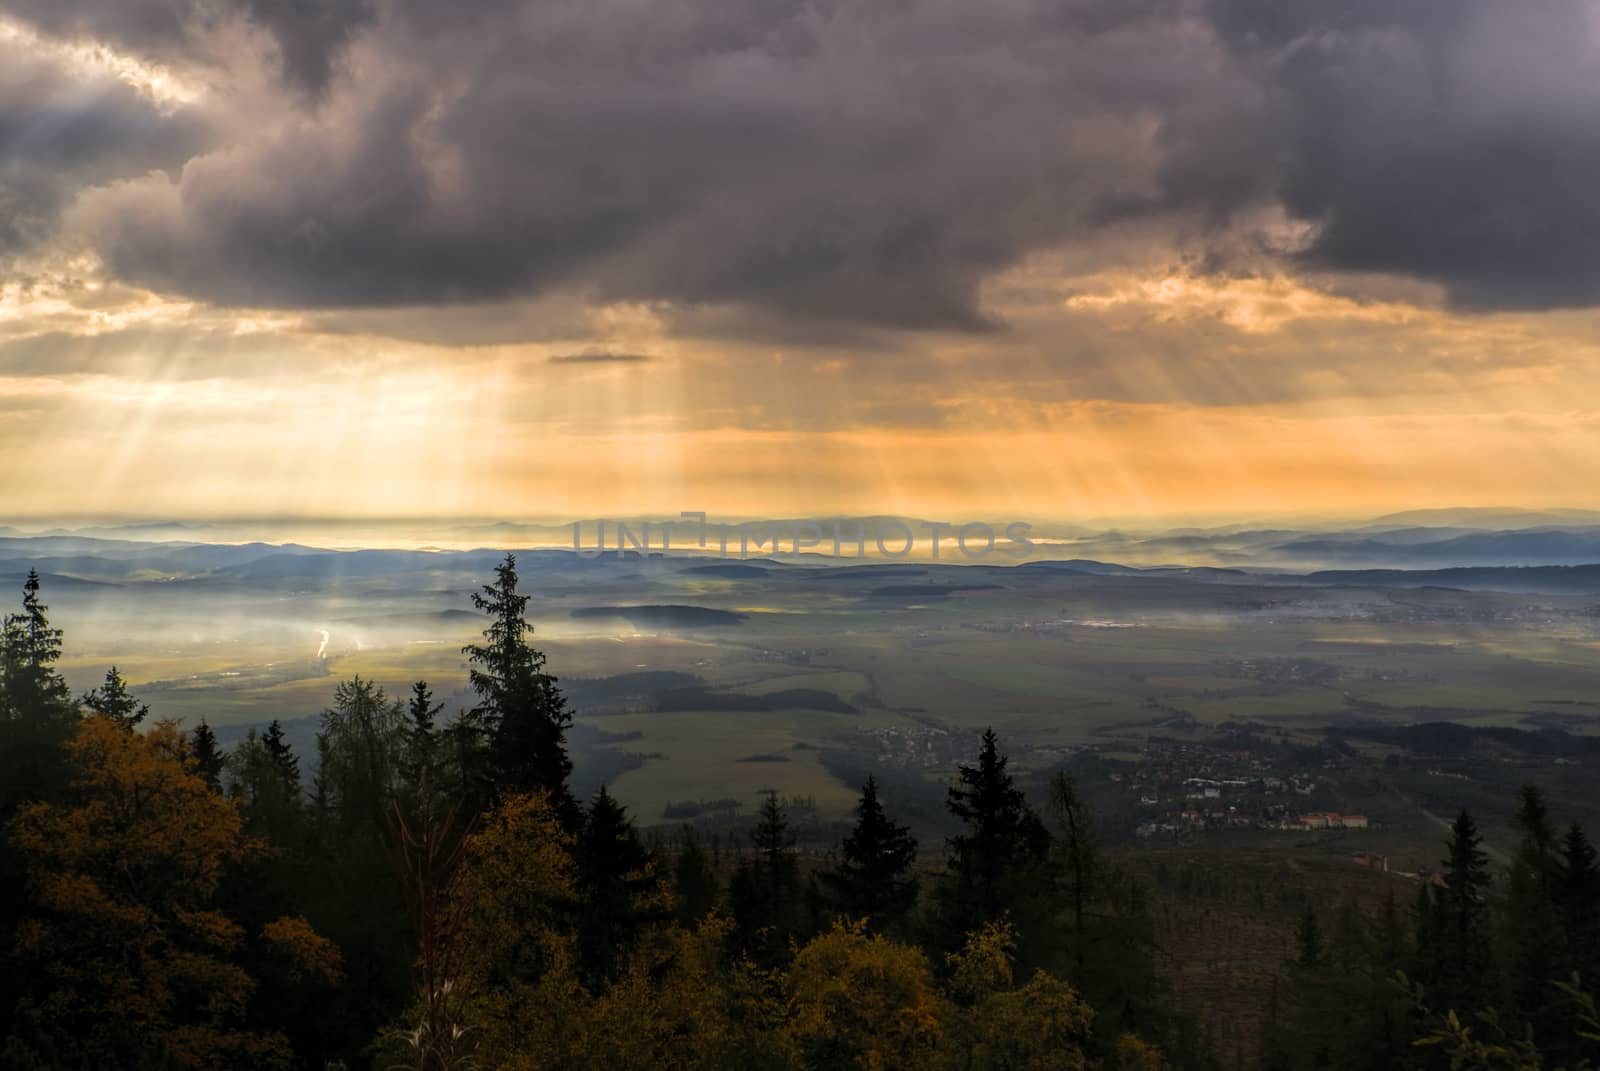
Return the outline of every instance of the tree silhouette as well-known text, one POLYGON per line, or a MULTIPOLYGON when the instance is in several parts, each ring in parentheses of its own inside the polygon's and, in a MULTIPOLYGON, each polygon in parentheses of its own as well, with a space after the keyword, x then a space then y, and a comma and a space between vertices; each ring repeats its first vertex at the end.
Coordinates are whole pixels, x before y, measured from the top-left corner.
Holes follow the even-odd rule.
POLYGON ((38 573, 30 569, 24 585, 21 613, 7 615, 0 629, 0 715, 33 724, 68 721, 75 711, 68 685, 54 667, 61 654, 62 631, 52 626, 39 595, 41 585, 38 573))
POLYGON ((533 628, 526 620, 527 595, 519 594, 515 555, 509 554, 496 569, 496 581, 472 596, 473 605, 489 617, 483 643, 464 646, 470 664, 469 681, 479 700, 473 712, 487 737, 488 767, 497 792, 545 791, 569 828, 575 828, 582 817, 567 785, 572 765, 565 746, 565 734, 572 720, 555 677, 545 671, 545 655, 526 641, 533 628))
POLYGON ((1475 1011, 1490 1005, 1491 934, 1488 893, 1491 882, 1487 855, 1482 848, 1482 839, 1470 814, 1463 808, 1452 825, 1444 867, 1444 887, 1428 892, 1424 886, 1426 921, 1419 925, 1419 968, 1428 987, 1431 1002, 1441 1010, 1475 1011))
POLYGON ((210 788, 220 791, 222 774, 225 766, 226 756, 219 746, 215 733, 203 717, 198 725, 189 734, 190 760, 195 770, 210 788))
POLYGON ((730 885, 730 899, 736 927, 745 946, 762 962, 776 963, 786 954, 790 937, 798 932, 802 907, 795 839, 775 791, 769 790, 763 803, 759 821, 751 836, 752 851, 740 861, 730 885))
POLYGON ((682 829, 679 846, 674 865, 673 884, 676 911, 680 924, 690 928, 700 922, 715 908, 718 894, 718 879, 710 859, 701 844, 701 838, 694 826, 685 824, 682 829))
POLYGON ((610 978, 626 957, 643 922, 664 915, 665 898, 652 872, 650 854, 642 845, 624 807, 602 786, 592 801, 575 844, 575 883, 578 905, 577 937, 581 971, 596 983, 610 978))
POLYGON ((817 875, 827 903, 837 912, 854 919, 866 920, 877 930, 905 916, 916 901, 918 882, 910 872, 918 844, 907 828, 892 821, 885 812, 878 797, 876 780, 869 777, 863 788, 856 810, 857 822, 844 840, 838 865, 817 875))
POLYGON ((85 694, 81 700, 82 705, 131 731, 149 715, 149 705, 138 701, 128 690, 127 684, 113 664, 107 672, 104 682, 100 687, 85 694))
POLYGON ((1045 859, 1050 836, 1007 771, 1007 758, 999 753, 996 733, 985 730, 976 765, 960 765, 958 784, 947 789, 947 809, 964 824, 962 832, 950 839, 947 869, 949 884, 944 894, 946 923, 957 937, 987 922, 996 922, 1013 910, 1026 895, 1029 875, 1045 859))

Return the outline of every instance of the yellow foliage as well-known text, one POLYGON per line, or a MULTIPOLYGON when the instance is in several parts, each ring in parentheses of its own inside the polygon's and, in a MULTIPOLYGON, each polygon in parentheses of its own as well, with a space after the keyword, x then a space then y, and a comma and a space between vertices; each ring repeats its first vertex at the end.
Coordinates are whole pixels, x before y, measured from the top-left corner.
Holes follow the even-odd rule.
POLYGON ((592 1002, 586 1022, 588 1034, 584 1048, 589 1067, 619 1071, 662 1069, 685 1071, 731 1066, 741 1041, 729 1005, 732 977, 726 969, 723 947, 731 925, 725 920, 712 916, 694 933, 672 925, 642 940, 620 977, 592 1002))
POLYGON ((571 841, 543 792, 508 797, 487 814, 481 827, 466 842, 463 866, 451 894, 461 906, 461 964, 465 1012, 477 1035, 481 1063, 508 1071, 567 1066, 581 1049, 583 1009, 587 998, 576 978, 572 937, 561 928, 561 909, 572 901, 573 889, 571 841))
POLYGON ((851 1067, 880 1071, 926 1067, 940 1039, 942 1008, 926 958, 918 949, 866 934, 864 921, 841 921, 799 950, 787 975, 791 1035, 812 1066, 851 1067))
POLYGON ((329 986, 335 985, 342 979, 342 956, 334 943, 316 933, 304 918, 296 916, 285 916, 267 923, 263 928, 262 939, 265 944, 290 962, 292 978, 310 978, 329 986))
POLYGON ((713 915, 694 932, 665 924, 642 933, 619 976, 600 993, 592 993, 579 981, 573 937, 564 929, 573 895, 571 842, 544 794, 531 794, 502 800, 467 843, 463 864, 451 893, 460 910, 460 1030, 469 1041, 474 1065, 505 1071, 544 1069, 611 1071, 767 1066, 782 1062, 782 1008, 773 981, 740 964, 729 964, 724 951, 731 924, 713 915))
POLYGON ((1133 1035, 1124 1033, 1120 1036, 1116 1050, 1115 1065, 1117 1071, 1165 1071, 1167 1064, 1160 1050, 1133 1035))
POLYGON ((1013 982, 1013 963, 1016 941, 1015 930, 1009 922, 992 922, 967 935, 962 950, 947 957, 952 995, 966 1003, 979 999, 989 994, 1009 989, 1013 982))
POLYGON ((951 1032, 960 1057, 956 1065, 967 1068, 1003 1068, 1014 1071, 1080 1071, 1089 1065, 1085 1050, 1094 1014, 1072 986, 1040 969, 1022 987, 1013 987, 1015 935, 1009 924, 995 923, 969 934, 963 950, 949 957, 952 994, 961 1005, 951 1016, 951 1032))
MULTIPOLYGON (((666 923, 643 930, 614 980, 593 992, 579 980, 573 939, 564 926, 574 889, 569 838, 543 795, 505 799, 470 841, 452 894, 461 911, 460 1019, 452 1026, 452 1038, 468 1038, 472 1065, 504 1071, 710 1071, 739 1068, 856 1068, 874 1071, 932 1068, 1084 1071, 1093 1013, 1069 984, 1041 971, 1017 985, 1014 929, 1002 923, 971 933, 962 950, 949 958, 949 993, 941 993, 922 951, 867 932, 862 922, 841 921, 797 950, 787 971, 766 970, 727 954, 730 922, 714 914, 692 932, 666 923)), ((1117 1067, 1129 1071, 1161 1071, 1161 1054, 1129 1036, 1117 1048, 1117 1067)))
POLYGON ((240 1026, 255 983, 235 960, 244 943, 244 932, 211 904, 225 869, 262 849, 244 835, 235 805, 213 790, 184 762, 185 739, 172 722, 157 723, 147 734, 131 733, 106 717, 88 716, 67 745, 73 787, 72 805, 34 804, 24 809, 10 829, 11 846, 25 862, 30 910, 18 931, 18 952, 33 981, 39 1027, 59 1039, 87 1064, 125 1066, 139 1053, 163 1049, 178 1067, 217 1069, 282 1065, 289 1056, 280 1036, 245 1032, 240 1026))

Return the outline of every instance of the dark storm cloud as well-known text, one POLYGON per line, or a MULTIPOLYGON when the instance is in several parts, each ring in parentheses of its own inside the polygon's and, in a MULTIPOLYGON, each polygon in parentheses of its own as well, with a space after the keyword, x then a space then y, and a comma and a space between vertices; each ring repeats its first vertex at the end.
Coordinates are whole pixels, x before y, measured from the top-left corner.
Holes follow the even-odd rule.
POLYGON ((235 16, 244 16, 271 35, 285 82, 316 95, 327 86, 340 55, 356 31, 371 20, 372 12, 366 0, 0 0, 0 11, 56 37, 93 40, 161 62, 200 61, 223 67, 227 58, 213 53, 205 35, 235 16))
POLYGON ((18 54, 0 66, 0 256, 21 252, 49 238, 55 231, 60 211, 83 187, 144 174, 153 168, 179 165, 202 144, 202 127, 186 115, 164 115, 150 101, 119 81, 104 79, 87 84, 46 59, 18 54))
POLYGON ((258 132, 243 122, 233 143, 191 163, 174 183, 161 178, 112 190, 86 204, 79 218, 115 273, 140 284, 227 304, 293 307, 397 306, 490 300, 577 286, 596 299, 758 307, 788 318, 968 330, 991 327, 977 300, 981 281, 1035 249, 1069 239, 1086 224, 1096 198, 1143 182, 1150 115, 1182 113, 1195 80, 1205 80, 1215 44, 1171 19, 1147 21, 1104 4, 1076 20, 1057 2, 1018 0, 979 7, 918 0, 895 5, 612 1, 506 5, 395 3, 349 52, 352 75, 297 120, 258 132), (1161 69, 1139 71, 1157 51, 1161 69))
POLYGON ((224 7, 183 0, 50 4, 21 0, 41 27, 106 37, 153 54, 183 55, 221 13, 241 11, 275 41, 294 106, 268 123, 249 111, 223 117, 225 135, 182 170, 104 189, 82 200, 74 220, 116 274, 133 283, 227 305, 335 309, 485 303, 561 291, 591 300, 652 302, 678 316, 733 309, 767 322, 978 331, 996 326, 979 298, 982 283, 1030 254, 1131 222, 1168 229, 1173 248, 1203 265, 1238 269, 1240 250, 1325 271, 1393 273, 1443 285, 1456 303, 1487 308, 1594 304, 1600 297, 1600 207, 1588 191, 1600 174, 1595 26, 1579 0, 1522 5, 1364 0, 998 0, 990 4, 668 0, 370 0, 236 0, 224 7), (1297 248, 1253 232, 1273 207, 1310 228, 1297 248))
MULTIPOLYGON (((1585 306, 1600 302, 1600 204, 1593 191, 1600 179, 1600 89, 1597 8, 1583 0, 1514 4, 1483 0, 1443 3, 1378 0, 1333 4, 1301 0, 1221 0, 1214 7, 1216 26, 1240 62, 1273 91, 1277 114, 1269 118, 1276 154, 1250 156, 1273 174, 1274 190, 1288 213, 1318 228, 1302 260, 1313 268, 1408 275, 1441 284, 1457 305, 1489 309, 1585 306)), ((1217 146, 1196 146, 1190 159, 1215 158, 1217 146)))

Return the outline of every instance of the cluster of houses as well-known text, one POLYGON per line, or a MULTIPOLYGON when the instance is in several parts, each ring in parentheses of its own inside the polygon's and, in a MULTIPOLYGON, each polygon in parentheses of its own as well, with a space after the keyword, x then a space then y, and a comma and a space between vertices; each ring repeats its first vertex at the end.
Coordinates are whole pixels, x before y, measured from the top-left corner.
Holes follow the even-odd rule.
POLYGON ((1294 815, 1280 813, 1276 816, 1270 813, 1265 818, 1253 818, 1235 806, 1202 808, 1192 805, 1167 818, 1143 822, 1134 831, 1140 839, 1190 830, 1235 828, 1301 832, 1370 828, 1368 816, 1341 814, 1337 812, 1318 812, 1294 815))
POLYGON ((1337 812, 1318 812, 1282 819, 1278 828, 1294 831, 1305 831, 1335 829, 1369 829, 1369 821, 1366 816, 1341 814, 1337 812))

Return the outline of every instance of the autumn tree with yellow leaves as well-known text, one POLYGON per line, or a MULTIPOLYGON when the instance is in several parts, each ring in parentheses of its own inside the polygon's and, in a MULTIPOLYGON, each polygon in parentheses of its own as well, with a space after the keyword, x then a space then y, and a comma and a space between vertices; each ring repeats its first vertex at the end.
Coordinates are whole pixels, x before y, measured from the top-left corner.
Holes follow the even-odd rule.
POLYGON ((297 918, 275 920, 258 933, 249 933, 216 907, 216 892, 227 868, 266 848, 245 835, 236 805, 211 788, 189 760, 186 739, 171 721, 158 723, 146 734, 133 733, 110 717, 84 717, 66 747, 70 803, 34 803, 21 810, 10 831, 10 844, 25 862, 26 911, 17 933, 18 965, 29 981, 21 1019, 30 1043, 67 1066, 223 1068, 287 1067, 291 1056, 280 1034, 252 1026, 249 1007, 257 984, 248 967, 275 962, 306 986, 331 985, 339 978, 339 952, 297 918))

